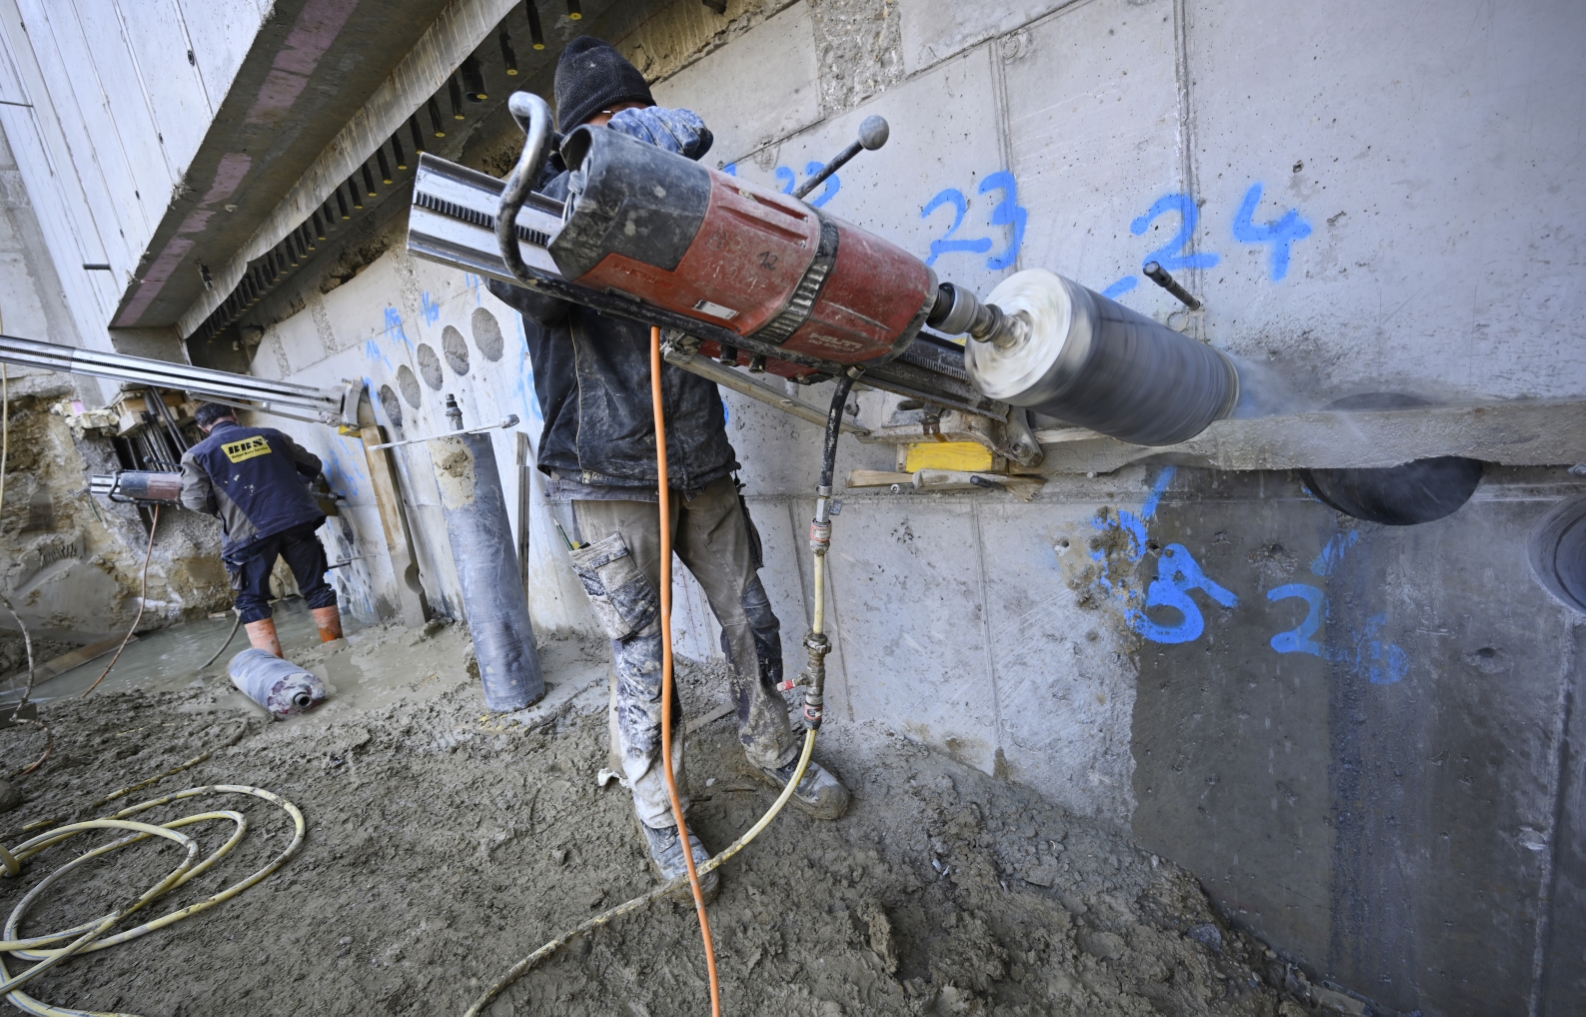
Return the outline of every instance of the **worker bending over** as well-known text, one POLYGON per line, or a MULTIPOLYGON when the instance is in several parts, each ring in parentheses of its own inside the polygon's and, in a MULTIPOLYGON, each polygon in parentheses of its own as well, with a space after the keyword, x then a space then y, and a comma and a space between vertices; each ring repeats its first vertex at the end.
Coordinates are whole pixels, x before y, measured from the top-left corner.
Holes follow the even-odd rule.
POLYGON ((240 426, 231 407, 206 402, 195 411, 195 420, 207 437, 182 456, 181 502, 187 508, 220 517, 223 535, 222 558, 236 594, 235 605, 253 646, 281 657, 282 653, 271 612, 269 579, 278 556, 286 560, 315 619, 323 643, 342 637, 335 589, 326 581, 327 555, 315 532, 326 518, 307 485, 321 470, 321 461, 278 429, 240 426))
MULTIPOLYGON (((612 643, 614 660, 610 721, 612 753, 631 788, 650 858, 665 880, 686 872, 661 762, 662 646, 657 593, 660 564, 656 445, 651 396, 649 327, 492 280, 490 291, 522 313, 537 397, 546 421, 536 456, 552 499, 571 501, 582 547, 574 552, 575 568, 612 643)), ((759 542, 732 476, 738 465, 726 433, 724 409, 715 383, 663 362, 661 383, 666 424, 673 549, 703 589, 720 624, 741 741, 753 773, 780 789, 791 779, 801 749, 776 686, 783 676, 779 626, 758 576, 759 542)), ((560 58, 554 81, 557 127, 564 134, 583 124, 601 125, 696 160, 710 148, 712 135, 692 111, 657 108, 643 76, 610 45, 587 36, 572 40, 560 58)), ((831 772, 812 761, 791 800, 814 817, 835 819, 847 808, 849 793, 831 772)), ((674 729, 674 766, 685 812, 689 803, 683 773, 683 737, 674 729)), ((536 188, 560 200, 569 196, 565 169, 536 188)), ((691 832, 690 847, 698 864, 710 856, 691 832)), ((700 881, 709 897, 720 887, 713 871, 700 881)), ((673 728, 680 728, 682 716, 673 687, 673 728)))

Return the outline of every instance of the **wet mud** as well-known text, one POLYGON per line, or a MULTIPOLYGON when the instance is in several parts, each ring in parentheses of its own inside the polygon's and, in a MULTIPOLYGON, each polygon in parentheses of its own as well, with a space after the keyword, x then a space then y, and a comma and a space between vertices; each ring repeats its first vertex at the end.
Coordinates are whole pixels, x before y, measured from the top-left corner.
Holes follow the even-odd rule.
MULTIPOLYGON (((311 715, 272 723, 237 694, 217 666, 175 688, 123 688, 44 704, 57 747, 42 770, 17 782, 26 801, 0 817, 5 828, 60 814, 210 750, 211 759, 128 797, 135 802, 206 783, 256 785, 293 801, 306 815, 307 841, 285 868, 220 906, 134 941, 68 962, 39 981, 33 994, 56 1005, 142 1014, 459 1014, 512 963, 566 928, 656 885, 633 828, 629 793, 596 777, 606 763, 605 646, 553 642, 541 649, 551 689, 544 703, 514 716, 485 716, 462 627, 433 623, 422 631, 374 627, 322 648, 298 639, 286 651, 332 685, 331 699, 311 715)), ((727 1014, 1235 1015, 1296 1017, 1309 1011, 1282 993, 1284 966, 1215 915, 1190 875, 1012 784, 969 769, 881 730, 830 723, 816 752, 847 779, 856 801, 845 818, 821 824, 790 809, 724 871, 723 892, 711 912, 727 1014)), ((524 977, 487 1011, 494 1017, 523 1014, 690 1016, 708 1011, 705 968, 692 909, 664 902, 591 933, 524 977)), ((746 775, 730 715, 703 722, 687 737, 694 823, 708 847, 723 847, 769 807, 772 792, 746 775)), ((20 924, 26 936, 77 924, 137 895, 176 865, 178 850, 146 841, 83 868, 49 889, 20 924)), ((152 811, 160 821, 206 809, 238 809, 251 823, 246 839, 218 866, 155 904, 157 914, 202 898, 250 873, 287 844, 292 826, 279 808, 237 795, 218 795, 152 811)), ((0 909, 9 912, 32 885, 87 847, 93 834, 43 852, 15 879, 0 880, 0 909)), ((702 722, 727 702, 723 674, 685 663, 680 672, 688 715, 702 722)), ((38 734, 0 731, 8 768, 40 751, 38 734)), ((232 830, 229 822, 191 826, 207 854, 232 830)))

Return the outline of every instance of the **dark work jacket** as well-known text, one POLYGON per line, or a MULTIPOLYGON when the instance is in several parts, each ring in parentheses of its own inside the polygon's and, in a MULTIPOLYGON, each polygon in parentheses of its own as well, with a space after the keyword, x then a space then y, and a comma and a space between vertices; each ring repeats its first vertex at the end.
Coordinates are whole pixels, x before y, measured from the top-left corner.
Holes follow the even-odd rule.
POLYGON ((326 518, 306 484, 321 471, 321 461, 282 432, 271 428, 244 427, 228 421, 218 422, 209 435, 183 455, 181 503, 189 509, 219 516, 223 527, 223 557, 236 561, 247 556, 247 547, 255 541, 304 523, 321 524, 326 518))
MULTIPOLYGON (((657 482, 649 355, 650 327, 493 280, 488 289, 522 314, 537 396, 545 421, 537 455, 538 469, 592 485, 654 488, 657 482)), ((735 453, 726 434, 724 409, 715 383, 662 362, 662 396, 666 422, 669 487, 695 492, 737 468, 735 453)), ((548 195, 565 200, 567 175, 564 171, 541 190, 548 195)))

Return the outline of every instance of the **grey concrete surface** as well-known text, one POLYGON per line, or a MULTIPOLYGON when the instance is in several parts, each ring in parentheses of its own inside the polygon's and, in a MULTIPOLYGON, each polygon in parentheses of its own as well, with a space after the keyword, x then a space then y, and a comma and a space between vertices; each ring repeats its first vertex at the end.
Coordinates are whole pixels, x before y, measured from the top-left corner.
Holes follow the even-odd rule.
MULTIPOLYGON (((719 135, 714 160, 750 180, 789 189, 848 141, 865 115, 887 116, 893 140, 849 165, 811 200, 931 261, 939 276, 984 291, 1018 267, 1048 267, 1272 371, 1292 396, 1276 418, 1224 423, 1190 446, 1147 453, 1072 434, 1049 445, 1048 482, 1029 504, 998 492, 934 495, 842 491, 827 591, 834 643, 828 701, 833 723, 876 722, 1118 827, 1197 873, 1229 915, 1311 972, 1372 1000, 1375 1011, 1448 1015, 1576 1013, 1586 992, 1586 770, 1581 763, 1581 625, 1529 576, 1524 541, 1548 506, 1586 487, 1563 470, 1581 449, 1578 407, 1586 392, 1580 270, 1586 194, 1575 155, 1586 101, 1586 7, 1549 0, 1503 9, 1469 0, 1416 10, 1355 0, 1329 5, 1233 0, 898 0, 798 3, 754 21, 735 0, 734 17, 692 57, 667 49, 660 98, 703 110, 719 135), (1290 466, 1383 464, 1454 452, 1497 462, 1471 501, 1447 519, 1402 530, 1341 518, 1306 495, 1290 466), (1423 413, 1339 417, 1312 412, 1339 396, 1391 389, 1449 402, 1423 413), (1140 271, 1158 259, 1208 302, 1205 314, 1186 315, 1140 271)), ((521 330, 477 280, 372 244, 354 273, 280 301, 252 360, 254 373, 301 380, 352 377, 397 394, 375 414, 399 438, 444 431, 443 395, 456 394, 470 423, 518 413, 536 441, 540 419, 521 330), (418 380, 449 327, 470 347, 466 374, 440 363, 440 387, 418 380), (497 318, 506 351, 487 362, 472 323, 481 309, 497 318)), ((817 429, 729 395, 729 428, 767 550, 766 580, 793 670, 812 598, 806 531, 817 464, 817 429)), ((319 455, 350 505, 334 530, 333 557, 371 555, 336 574, 348 612, 372 621, 397 601, 359 446, 326 430, 281 422, 319 455)), ((529 498, 530 607, 541 634, 594 631, 540 485, 529 498)), ((428 459, 419 445, 397 453, 425 595, 439 612, 456 614, 456 579, 428 459)), ((674 590, 681 652, 714 656, 719 633, 684 573, 674 590)), ((844 442, 837 470, 894 468, 891 447, 844 442)), ((515 505, 511 434, 495 445, 515 505)), ((799 395, 824 408, 822 386, 799 395)))

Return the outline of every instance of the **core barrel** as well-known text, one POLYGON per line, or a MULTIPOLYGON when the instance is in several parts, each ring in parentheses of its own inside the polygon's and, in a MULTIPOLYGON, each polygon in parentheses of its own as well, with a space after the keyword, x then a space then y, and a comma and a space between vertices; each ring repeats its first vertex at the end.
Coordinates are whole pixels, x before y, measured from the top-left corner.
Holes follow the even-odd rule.
POLYGON ((967 343, 966 365, 973 383, 987 396, 1136 444, 1158 447, 1186 441, 1232 412, 1240 390, 1235 364, 1222 353, 1050 271, 1035 269, 1018 272, 1001 282, 985 300, 1009 315, 1023 316, 1028 326, 1005 340, 967 343))

